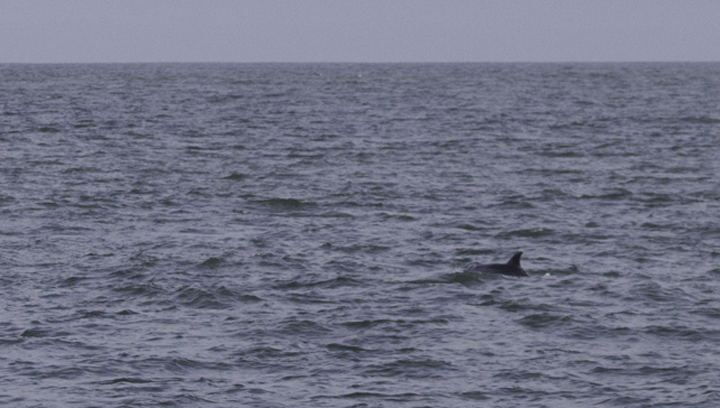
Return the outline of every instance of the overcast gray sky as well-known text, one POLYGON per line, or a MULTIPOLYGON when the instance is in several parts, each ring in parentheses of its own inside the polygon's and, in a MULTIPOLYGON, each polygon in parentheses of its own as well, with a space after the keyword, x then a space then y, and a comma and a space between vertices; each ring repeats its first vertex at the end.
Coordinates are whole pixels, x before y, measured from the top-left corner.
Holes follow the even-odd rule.
POLYGON ((554 61, 720 61, 720 0, 119 0, 0 0, 0 62, 374 62, 475 62, 554 61))

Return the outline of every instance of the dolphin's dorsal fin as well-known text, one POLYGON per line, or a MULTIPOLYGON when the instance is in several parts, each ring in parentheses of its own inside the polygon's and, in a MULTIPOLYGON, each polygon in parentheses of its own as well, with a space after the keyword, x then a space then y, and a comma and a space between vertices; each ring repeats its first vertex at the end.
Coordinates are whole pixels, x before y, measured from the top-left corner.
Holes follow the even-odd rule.
POLYGON ((512 265, 520 267, 520 258, 522 254, 522 252, 516 252, 512 257, 507 263, 508 265, 512 265))

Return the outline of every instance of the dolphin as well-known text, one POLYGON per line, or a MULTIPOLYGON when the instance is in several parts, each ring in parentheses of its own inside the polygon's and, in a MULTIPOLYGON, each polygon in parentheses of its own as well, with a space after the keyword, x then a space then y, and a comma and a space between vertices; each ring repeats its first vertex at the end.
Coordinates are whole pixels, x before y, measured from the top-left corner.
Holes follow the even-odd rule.
POLYGON ((520 259, 523 252, 516 252, 506 264, 475 264, 470 266, 465 272, 479 272, 497 274, 512 276, 529 276, 525 270, 520 266, 520 259))

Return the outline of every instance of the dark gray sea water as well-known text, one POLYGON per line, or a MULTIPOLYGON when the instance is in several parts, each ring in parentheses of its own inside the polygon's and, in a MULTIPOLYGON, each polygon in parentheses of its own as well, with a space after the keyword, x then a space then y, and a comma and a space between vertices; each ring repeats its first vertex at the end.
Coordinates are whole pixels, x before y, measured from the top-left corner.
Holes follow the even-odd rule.
POLYGON ((720 64, 709 64, 444 64, 416 65, 308 64, 0 65, 0 404, 15 407, 591 407, 720 407, 720 64), (463 272, 472 263, 504 262, 520 250, 528 279, 463 272))

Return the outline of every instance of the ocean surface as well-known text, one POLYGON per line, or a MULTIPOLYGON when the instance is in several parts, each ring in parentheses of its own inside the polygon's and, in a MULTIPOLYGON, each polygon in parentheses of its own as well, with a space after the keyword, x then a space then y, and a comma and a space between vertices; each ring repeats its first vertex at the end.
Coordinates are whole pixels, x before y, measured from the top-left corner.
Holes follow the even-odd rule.
POLYGON ((0 65, 0 406, 27 407, 720 407, 720 63, 632 63, 622 64, 284 64, 0 65), (465 272, 472 263, 502 263, 520 250, 527 279, 465 272))

